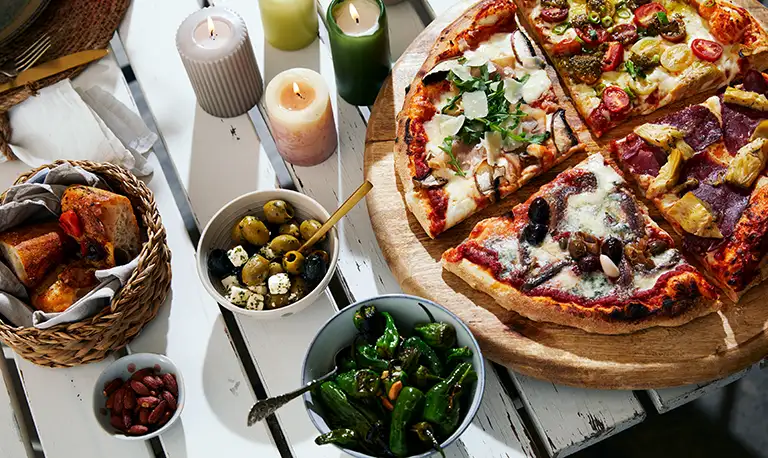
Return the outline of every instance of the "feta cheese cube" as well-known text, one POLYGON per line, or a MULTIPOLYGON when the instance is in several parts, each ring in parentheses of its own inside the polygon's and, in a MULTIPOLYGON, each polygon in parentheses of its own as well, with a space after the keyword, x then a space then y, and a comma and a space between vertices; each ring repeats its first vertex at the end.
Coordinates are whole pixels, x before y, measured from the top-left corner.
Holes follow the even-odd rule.
POLYGON ((236 275, 229 275, 221 280, 221 282, 225 289, 228 290, 233 286, 241 286, 238 279, 236 275))
POLYGON ((264 306, 264 296, 261 294, 253 293, 248 300, 245 308, 248 310, 263 310, 264 306))
POLYGON ((227 294, 226 299, 235 305, 241 306, 245 306, 250 298, 254 293, 253 293, 247 289, 236 286, 232 286, 227 294))
POLYGON ((278 255, 267 245, 264 246, 260 248, 259 254, 260 254, 268 260, 272 261, 278 258, 278 255))
POLYGON ((279 273, 272 276, 268 278, 268 285, 270 294, 284 294, 288 293, 291 285, 290 278, 287 273, 279 273))
POLYGON ((236 267, 240 267, 248 261, 249 257, 247 252, 242 246, 238 245, 227 252, 228 257, 233 265, 236 267))
POLYGON ((248 286, 248 289, 253 292, 257 294, 266 295, 268 292, 268 288, 266 284, 266 283, 254 286, 248 286))

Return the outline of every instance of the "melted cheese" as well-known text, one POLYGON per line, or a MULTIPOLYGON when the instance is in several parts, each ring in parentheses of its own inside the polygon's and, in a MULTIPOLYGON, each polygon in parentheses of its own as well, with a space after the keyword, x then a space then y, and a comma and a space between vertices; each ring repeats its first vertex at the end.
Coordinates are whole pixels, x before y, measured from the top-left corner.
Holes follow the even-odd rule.
POLYGON ((467 59, 464 65, 470 67, 478 67, 492 60, 514 55, 512 44, 512 33, 498 33, 491 36, 489 40, 482 43, 474 50, 469 50, 464 53, 464 57, 467 59))
POLYGON ((443 188, 448 196, 448 201, 446 215, 446 223, 448 227, 452 226, 464 219, 476 210, 475 198, 480 198, 481 196, 475 185, 474 179, 470 177, 465 179, 458 175, 454 175, 443 188))
POLYGON ((551 86, 551 82, 545 70, 540 69, 532 72, 522 88, 522 96, 525 102, 529 104, 535 101, 544 93, 549 90, 551 86))

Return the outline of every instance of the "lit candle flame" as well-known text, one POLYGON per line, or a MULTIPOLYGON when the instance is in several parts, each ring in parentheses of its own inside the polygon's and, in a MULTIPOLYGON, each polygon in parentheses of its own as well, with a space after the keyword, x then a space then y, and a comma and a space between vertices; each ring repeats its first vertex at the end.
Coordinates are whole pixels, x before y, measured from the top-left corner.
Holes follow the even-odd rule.
POLYGON ((298 97, 303 99, 299 86, 295 81, 294 83, 293 81, 292 86, 294 92, 298 97))
POLYGON ((207 23, 211 39, 212 38, 214 38, 215 34, 215 26, 213 21, 211 17, 209 16, 207 19, 207 23))
POLYGON ((358 12, 354 5, 351 2, 349 5, 349 10, 350 16, 354 19, 356 23, 359 23, 360 19, 358 12))

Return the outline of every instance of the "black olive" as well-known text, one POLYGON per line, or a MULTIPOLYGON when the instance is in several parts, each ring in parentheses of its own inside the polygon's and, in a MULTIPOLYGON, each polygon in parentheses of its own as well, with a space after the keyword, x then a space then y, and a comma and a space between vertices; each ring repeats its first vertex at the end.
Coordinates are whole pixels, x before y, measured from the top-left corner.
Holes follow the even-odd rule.
POLYGON ((606 255, 618 266, 621 261, 623 253, 623 244, 618 238, 610 237, 603 243, 601 249, 602 253, 606 255))
POLYGON ((323 257, 316 253, 313 253, 306 257, 303 268, 302 277, 307 283, 313 286, 320 282, 327 272, 328 264, 323 258, 323 257))
POLYGON ((87 242, 85 258, 91 261, 100 261, 106 257, 106 252, 104 248, 98 244, 87 242))
POLYGON ((648 248, 651 254, 655 256, 661 254, 669 248, 667 242, 663 240, 659 239, 655 239, 648 243, 648 248))
POLYGON ((528 224, 524 229, 522 234, 525 241, 534 246, 541 244, 547 234, 548 230, 547 226, 542 224, 528 224))
POLYGON ((232 274, 235 269, 228 256, 226 251, 221 249, 213 249, 209 255, 207 264, 211 275, 212 275, 218 278, 223 278, 232 274))
POLYGON ((528 209, 528 216, 531 222, 536 224, 547 225, 550 219, 550 209, 549 205, 545 199, 538 197, 531 203, 528 209))
POLYGON ((583 273, 587 273, 596 271, 601 269, 600 261, 598 256, 590 254, 588 254, 578 259, 577 263, 579 270, 583 273))

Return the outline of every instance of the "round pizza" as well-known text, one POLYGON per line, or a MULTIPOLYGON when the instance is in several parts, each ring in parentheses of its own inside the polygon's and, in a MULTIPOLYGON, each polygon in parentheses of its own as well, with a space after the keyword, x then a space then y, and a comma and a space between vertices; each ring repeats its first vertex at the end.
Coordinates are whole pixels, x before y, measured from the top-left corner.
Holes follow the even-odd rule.
POLYGON ((608 334, 628 333, 655 326, 677 326, 718 309, 721 304, 715 289, 674 247, 672 238, 651 220, 644 205, 635 199, 623 178, 600 154, 593 154, 577 166, 563 172, 507 215, 486 219, 478 223, 465 241, 443 253, 442 260, 444 268, 456 274, 474 288, 489 294, 502 306, 530 319, 577 327, 590 332, 608 334))
POLYGON ((577 108, 597 137, 629 118, 650 113, 661 107, 695 94, 725 86, 753 66, 761 70, 768 67, 768 36, 762 26, 746 9, 721 0, 520 0, 521 9, 560 72, 577 108))
POLYGON ((587 131, 575 114, 569 116, 557 94, 563 94, 553 69, 547 66, 516 21, 516 8, 512 0, 484 0, 475 5, 444 29, 409 88, 402 109, 397 116, 397 136, 395 146, 395 166, 404 188, 406 203, 430 237, 434 237, 477 211, 517 190, 525 183, 583 147, 578 137, 587 131))

